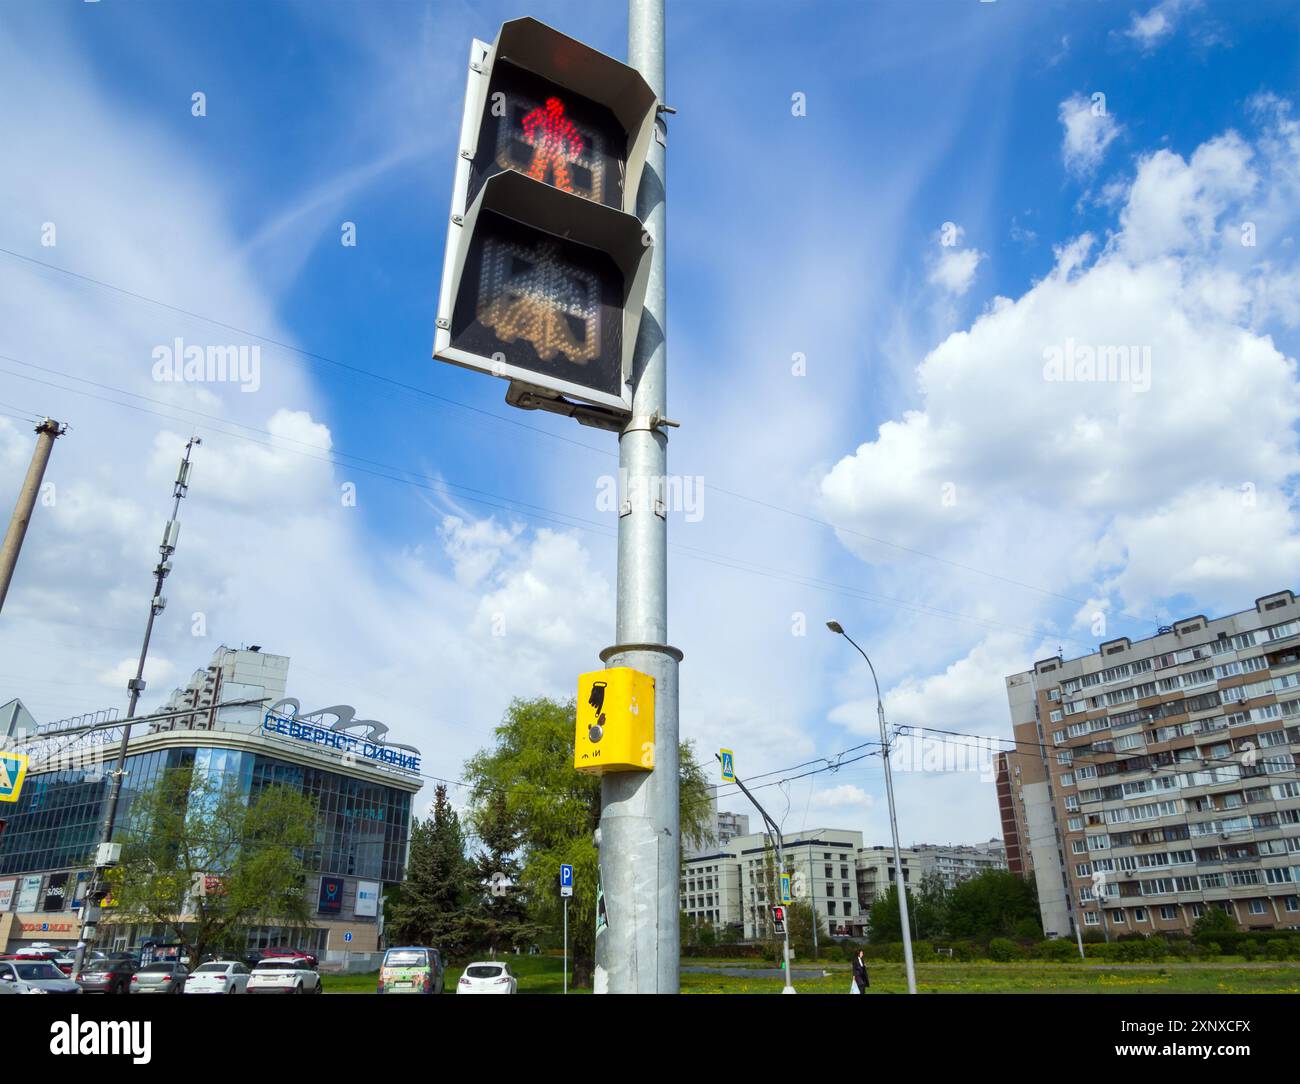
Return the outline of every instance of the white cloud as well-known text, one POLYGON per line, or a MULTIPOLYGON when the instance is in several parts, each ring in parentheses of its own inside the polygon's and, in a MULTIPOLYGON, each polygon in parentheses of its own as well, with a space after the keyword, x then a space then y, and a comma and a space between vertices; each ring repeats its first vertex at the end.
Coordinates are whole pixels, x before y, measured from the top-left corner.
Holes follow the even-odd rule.
POLYGON ((815 799, 819 806, 832 809, 854 808, 860 811, 874 804, 876 799, 854 784, 844 784, 816 792, 815 799))
POLYGON ((1163 0, 1144 13, 1134 13, 1125 35, 1135 41, 1143 51, 1151 50, 1173 34, 1178 20, 1184 12, 1195 6, 1197 0, 1163 0))
POLYGON ((954 296, 962 296, 967 292, 973 282, 978 265, 985 255, 977 249, 949 247, 943 248, 931 268, 928 279, 931 284, 937 285, 954 296))
POLYGON ((1107 149, 1122 129, 1108 109, 1104 98, 1099 92, 1087 97, 1078 93, 1060 103, 1058 115, 1064 130, 1062 149, 1063 160, 1068 170, 1079 176, 1091 174, 1101 162, 1107 149))

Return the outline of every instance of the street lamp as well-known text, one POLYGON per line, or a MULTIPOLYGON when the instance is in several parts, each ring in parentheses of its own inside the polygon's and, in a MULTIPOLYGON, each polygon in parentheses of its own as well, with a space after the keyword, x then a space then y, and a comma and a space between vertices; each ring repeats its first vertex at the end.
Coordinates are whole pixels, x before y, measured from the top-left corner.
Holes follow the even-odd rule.
POLYGON ((874 667, 866 653, 845 631, 837 621, 827 621, 827 628, 834 633, 843 636, 862 656, 867 663, 875 685, 889 815, 892 838, 900 912, 900 921, 909 994, 917 993, 910 928, 906 883, 902 866, 892 781, 889 744, 881 695, 874 667))

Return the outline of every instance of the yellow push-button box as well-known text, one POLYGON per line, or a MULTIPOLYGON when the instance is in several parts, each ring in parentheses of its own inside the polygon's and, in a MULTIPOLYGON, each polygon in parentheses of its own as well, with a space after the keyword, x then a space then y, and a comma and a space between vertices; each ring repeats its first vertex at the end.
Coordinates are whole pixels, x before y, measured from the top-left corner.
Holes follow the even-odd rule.
POLYGON ((579 676, 574 762, 575 770, 597 774, 611 771, 654 770, 654 678, 628 667, 617 667, 583 674, 579 676))

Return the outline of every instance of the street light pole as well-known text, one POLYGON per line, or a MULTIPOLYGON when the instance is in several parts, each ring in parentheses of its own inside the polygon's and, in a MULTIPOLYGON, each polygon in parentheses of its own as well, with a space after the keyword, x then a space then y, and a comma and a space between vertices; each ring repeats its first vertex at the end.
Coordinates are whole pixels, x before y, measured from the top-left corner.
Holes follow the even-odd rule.
POLYGON ((849 636, 837 621, 827 621, 827 626, 831 631, 844 637, 862 656, 867 663, 875 685, 886 789, 898 892, 902 935, 909 994, 917 993, 911 938, 906 884, 902 865, 890 760, 890 748, 880 690, 873 664, 863 649, 849 636))

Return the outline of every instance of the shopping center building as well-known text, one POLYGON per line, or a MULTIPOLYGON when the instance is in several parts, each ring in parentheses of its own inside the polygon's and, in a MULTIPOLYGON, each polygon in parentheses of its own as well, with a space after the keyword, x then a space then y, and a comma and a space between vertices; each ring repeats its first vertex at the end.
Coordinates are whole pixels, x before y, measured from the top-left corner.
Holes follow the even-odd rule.
MULTIPOLYGON (((309 873, 306 889, 315 914, 308 930, 292 932, 271 926, 248 931, 248 949, 289 943, 316 952, 323 963, 368 964, 379 946, 383 888, 403 880, 414 798, 421 786, 419 750, 389 740, 384 724, 355 719, 350 707, 309 708, 285 697, 289 659, 252 649, 221 648, 185 688, 177 690, 159 711, 133 721, 114 838, 129 821, 132 801, 170 768, 191 766, 214 781, 230 782, 250 797, 273 783, 294 786, 320 805, 315 845, 304 857, 309 873)), ((109 771, 122 736, 121 723, 100 717, 87 723, 77 719, 42 726, 11 747, 31 758, 18 802, 0 809, 0 952, 41 942, 73 948, 81 932, 80 917, 109 791, 109 771)), ((96 945, 106 949, 134 949, 149 940, 167 940, 166 930, 111 921, 111 907, 104 910, 96 945)))

